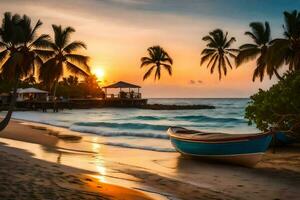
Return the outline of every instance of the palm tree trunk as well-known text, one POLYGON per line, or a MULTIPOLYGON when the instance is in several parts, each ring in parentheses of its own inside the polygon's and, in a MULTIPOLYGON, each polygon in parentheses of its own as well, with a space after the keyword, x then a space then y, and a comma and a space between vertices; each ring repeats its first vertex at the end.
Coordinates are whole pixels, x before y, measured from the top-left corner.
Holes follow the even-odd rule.
POLYGON ((283 78, 281 77, 276 69, 274 69, 274 73, 279 80, 283 80, 283 78))
POLYGON ((13 111, 15 108, 16 101, 17 97, 17 90, 19 82, 18 78, 17 80, 16 78, 15 83, 13 89, 13 95, 12 93, 11 101, 9 106, 8 111, 6 115, 2 121, 0 123, 0 131, 4 130, 7 126, 8 125, 12 115, 13 111))
POLYGON ((53 96, 53 111, 56 112, 57 110, 56 106, 57 108, 56 101, 56 97, 57 85, 58 81, 55 81, 54 85, 55 83, 54 87, 53 96))

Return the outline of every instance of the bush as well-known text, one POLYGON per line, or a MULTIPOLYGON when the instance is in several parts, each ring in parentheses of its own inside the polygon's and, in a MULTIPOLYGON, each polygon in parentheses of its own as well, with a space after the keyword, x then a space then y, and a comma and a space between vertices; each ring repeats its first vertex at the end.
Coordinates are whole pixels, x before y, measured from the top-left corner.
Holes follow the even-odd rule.
POLYGON ((272 129, 276 131, 282 131, 296 135, 300 138, 300 72, 292 72, 285 74, 284 79, 280 81, 276 84, 272 86, 269 90, 265 91, 260 88, 259 92, 253 95, 247 107, 246 106, 245 118, 249 120, 249 124, 255 123, 258 129, 265 131, 272 129))

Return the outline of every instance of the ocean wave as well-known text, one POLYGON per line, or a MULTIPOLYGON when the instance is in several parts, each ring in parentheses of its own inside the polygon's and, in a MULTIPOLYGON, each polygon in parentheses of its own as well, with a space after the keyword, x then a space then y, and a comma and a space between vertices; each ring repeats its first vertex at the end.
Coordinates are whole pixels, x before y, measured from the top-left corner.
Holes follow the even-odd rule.
POLYGON ((109 137, 130 136, 135 137, 156 138, 163 139, 169 139, 169 136, 165 133, 164 132, 160 133, 150 132, 152 133, 139 132, 135 132, 117 131, 110 130, 106 131, 102 130, 98 127, 81 126, 77 125, 72 125, 69 129, 73 131, 77 131, 78 132, 95 134, 97 135, 109 137))
POLYGON ((65 128, 69 128, 69 124, 71 123, 68 123, 58 120, 59 121, 55 120, 48 120, 32 119, 28 119, 24 117, 15 117, 14 115, 13 119, 19 120, 23 120, 28 122, 37 123, 43 124, 45 125, 49 125, 57 127, 65 128))
POLYGON ((163 117, 149 116, 135 116, 137 117, 133 117, 133 119, 144 120, 160 120, 165 118, 163 117))
POLYGON ((147 146, 135 145, 126 143, 114 142, 101 142, 96 144, 100 144, 114 146, 126 148, 138 149, 145 150, 155 151, 162 152, 176 152, 176 150, 172 148, 168 148, 158 147, 147 146))
POLYGON ((247 123, 246 120, 237 118, 232 118, 228 117, 224 118, 220 117, 212 117, 201 115, 187 115, 183 116, 177 116, 173 118, 183 120, 194 122, 213 122, 228 123, 232 122, 237 123, 247 123))
POLYGON ((73 124, 79 126, 85 127, 83 126, 90 127, 103 127, 110 128, 127 129, 141 129, 156 130, 165 131, 167 130, 169 126, 163 125, 146 124, 142 123, 124 123, 106 122, 78 122, 73 124))

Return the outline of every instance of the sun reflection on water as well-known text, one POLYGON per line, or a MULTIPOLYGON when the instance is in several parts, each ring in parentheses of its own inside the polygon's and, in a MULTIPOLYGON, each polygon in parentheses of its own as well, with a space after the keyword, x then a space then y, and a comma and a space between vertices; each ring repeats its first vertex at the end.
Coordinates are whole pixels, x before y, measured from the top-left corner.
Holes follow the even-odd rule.
POLYGON ((92 147, 93 151, 97 153, 96 157, 95 158, 95 165, 96 169, 99 174, 100 175, 94 176, 94 177, 98 179, 101 182, 107 182, 106 178, 107 172, 106 167, 104 165, 103 159, 101 157, 98 153, 101 151, 101 144, 98 143, 98 138, 94 137, 93 139, 92 137, 93 144, 92 142, 92 147))

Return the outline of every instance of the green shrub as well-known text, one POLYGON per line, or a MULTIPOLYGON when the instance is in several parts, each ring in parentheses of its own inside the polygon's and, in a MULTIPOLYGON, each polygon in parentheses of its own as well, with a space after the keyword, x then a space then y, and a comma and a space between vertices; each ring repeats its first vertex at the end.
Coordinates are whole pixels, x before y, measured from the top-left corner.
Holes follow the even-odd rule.
POLYGON ((300 137, 300 72, 290 72, 284 75, 284 79, 280 81, 269 89, 265 91, 260 88, 259 92, 253 95, 247 107, 246 106, 245 118, 249 120, 249 124, 255 123, 258 129, 265 131, 272 129, 277 131, 286 131, 287 133, 291 133, 300 137))

